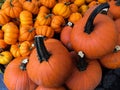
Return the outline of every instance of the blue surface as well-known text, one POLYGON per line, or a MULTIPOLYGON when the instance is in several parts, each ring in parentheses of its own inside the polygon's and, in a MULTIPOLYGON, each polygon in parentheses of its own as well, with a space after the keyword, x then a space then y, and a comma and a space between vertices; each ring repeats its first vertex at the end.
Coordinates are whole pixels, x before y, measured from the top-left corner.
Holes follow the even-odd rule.
POLYGON ((3 75, 4 74, 0 73, 0 90, 8 90, 3 82, 3 75))

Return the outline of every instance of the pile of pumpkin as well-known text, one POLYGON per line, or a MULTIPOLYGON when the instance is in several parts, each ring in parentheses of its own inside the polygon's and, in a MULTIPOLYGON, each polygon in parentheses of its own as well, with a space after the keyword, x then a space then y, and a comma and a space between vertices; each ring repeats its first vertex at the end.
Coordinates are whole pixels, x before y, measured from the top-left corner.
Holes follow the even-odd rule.
POLYGON ((9 90, 94 90, 100 82, 102 77, 102 70, 101 65, 107 68, 112 69, 120 68, 120 59, 119 61, 120 53, 120 29, 119 25, 120 21, 120 14, 119 10, 120 0, 88 0, 5 0, 1 7, 0 12, 0 24, 1 28, 0 33, 0 64, 7 66, 4 73, 4 82, 6 86, 9 90))

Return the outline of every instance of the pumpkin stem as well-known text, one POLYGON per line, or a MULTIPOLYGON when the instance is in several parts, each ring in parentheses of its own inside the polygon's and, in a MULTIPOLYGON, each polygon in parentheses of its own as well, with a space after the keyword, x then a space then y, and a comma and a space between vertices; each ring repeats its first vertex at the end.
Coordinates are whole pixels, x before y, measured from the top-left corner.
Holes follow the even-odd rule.
POLYGON ((116 45, 114 51, 112 52, 116 52, 120 51, 120 46, 118 45, 116 45))
POLYGON ((117 0, 115 4, 118 6, 120 6, 120 0, 117 0))
POLYGON ((77 68, 81 71, 83 71, 87 69, 87 66, 88 64, 85 59, 84 55, 85 54, 81 51, 78 52, 79 60, 77 62, 77 68))
POLYGON ((88 18, 87 23, 86 23, 84 32, 88 33, 89 34, 92 32, 94 27, 93 22, 97 14, 101 12, 101 10, 106 9, 104 8, 109 8, 109 4, 107 3, 102 3, 104 4, 100 4, 91 14, 88 18))
POLYGON ((48 60, 51 54, 48 52, 45 46, 44 41, 44 36, 40 35, 36 35, 38 36, 35 36, 35 44, 37 51, 38 57, 40 61, 41 62, 45 60, 45 61, 49 61, 48 60))
POLYGON ((31 32, 36 29, 34 28, 34 26, 33 28, 27 31, 31 32))
POLYGON ((54 14, 49 14, 45 16, 46 19, 52 16, 54 14))
POLYGON ((67 6, 71 4, 73 2, 65 2, 64 4, 67 6))
POLYGON ((20 67, 20 69, 24 71, 25 69, 26 71, 26 66, 28 62, 28 58, 26 58, 22 60, 20 67))
POLYGON ((0 56, 4 56, 4 55, 0 53, 0 56))
POLYGON ((33 1, 31 0, 25 0, 31 2, 33 1))
POLYGON ((15 5, 12 4, 12 0, 10 0, 10 6, 13 7, 15 5))

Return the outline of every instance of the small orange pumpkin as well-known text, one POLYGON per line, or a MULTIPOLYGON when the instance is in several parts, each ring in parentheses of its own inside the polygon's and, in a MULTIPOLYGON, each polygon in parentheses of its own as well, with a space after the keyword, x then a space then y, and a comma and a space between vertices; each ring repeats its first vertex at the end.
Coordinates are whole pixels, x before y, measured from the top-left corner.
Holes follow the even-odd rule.
POLYGON ((84 4, 80 6, 78 10, 82 15, 83 16, 88 9, 89 8, 88 5, 84 4))
POLYGON ((18 18, 20 14, 20 13, 23 9, 21 3, 17 0, 6 0, 2 6, 1 8, 7 16, 11 17, 12 18, 18 18))
POLYGON ((49 26, 44 25, 42 26, 38 26, 36 29, 36 34, 38 35, 42 35, 46 37, 50 38, 54 36, 54 32, 53 28, 52 28, 49 26))
POLYGON ((53 17, 51 23, 51 27, 56 31, 54 32, 60 33, 62 28, 65 24, 65 21, 63 17, 61 16, 56 16, 58 15, 54 16, 53 17))
POLYGON ((71 12, 70 6, 70 2, 65 2, 67 3, 58 3, 53 7, 52 11, 55 15, 59 15, 65 17, 63 18, 68 18, 70 16, 71 12))
POLYGON ((0 39, 0 49, 4 49, 8 46, 6 42, 5 44, 5 41, 2 39, 0 39))
POLYGON ((93 1, 89 3, 88 6, 89 8, 95 6, 95 5, 99 5, 100 3, 97 1, 93 1))
POLYGON ((23 10, 20 14, 20 21, 21 25, 33 25, 33 21, 32 17, 33 17, 31 12, 27 11, 28 10, 23 10))
POLYGON ((2 30, 4 31, 4 41, 8 44, 15 44, 16 43, 18 39, 19 33, 18 27, 12 22, 10 22, 2 26, 2 30))
POLYGON ((40 3, 45 6, 49 8, 53 8, 55 6, 56 2, 56 0, 40 0, 40 3))
POLYGON ((31 54, 29 60, 29 64, 28 62, 27 68, 28 74, 32 81, 34 81, 36 84, 41 86, 41 85, 49 88, 50 86, 51 88, 60 87, 65 82, 70 75, 72 71, 71 72, 72 66, 72 61, 70 55, 68 51, 62 44, 59 40, 50 38, 45 40, 44 42, 44 37, 42 36, 36 36, 35 39, 35 43, 36 47, 31 54))
POLYGON ((6 68, 4 74, 4 82, 6 86, 9 90, 36 90, 34 89, 38 86, 32 81, 31 80, 28 76, 26 69, 26 66, 28 62, 28 57, 18 57, 20 58, 16 58, 9 63, 6 68))
POLYGON ((34 14, 38 14, 39 8, 38 3, 37 5, 37 0, 26 0, 23 4, 23 9, 26 10, 27 10, 34 14))
POLYGON ((74 3, 75 4, 79 7, 80 6, 84 4, 85 4, 85 0, 75 0, 74 3))
POLYGON ((78 6, 76 4, 72 3, 71 5, 70 3, 70 8, 72 13, 78 12, 78 6))
POLYGON ((45 6, 41 6, 39 9, 39 13, 43 12, 44 13, 50 13, 50 10, 45 6))
POLYGON ((35 33, 35 28, 29 25, 24 25, 20 27, 19 36, 19 41, 26 41, 24 40, 30 41, 34 39, 35 33))

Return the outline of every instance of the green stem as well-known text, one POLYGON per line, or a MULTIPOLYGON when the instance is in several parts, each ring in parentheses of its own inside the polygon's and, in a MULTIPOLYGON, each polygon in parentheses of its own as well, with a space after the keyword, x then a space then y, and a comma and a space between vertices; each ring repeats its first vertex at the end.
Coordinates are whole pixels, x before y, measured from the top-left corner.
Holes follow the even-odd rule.
POLYGON ((27 31, 31 32, 36 29, 34 28, 34 26, 33 28, 27 31))
POLYGON ((94 26, 93 22, 97 14, 101 12, 101 10, 106 9, 104 8, 109 8, 109 4, 107 3, 102 3, 104 4, 100 4, 91 14, 88 18, 87 23, 86 23, 84 32, 88 33, 89 34, 94 30, 94 26))
POLYGON ((73 2, 65 2, 65 6, 66 4, 67 6, 71 4, 73 2))
POLYGON ((44 36, 38 35, 36 36, 35 37, 35 44, 38 56, 38 57, 41 63, 43 61, 48 61, 49 57, 51 56, 49 52, 47 50, 44 43, 44 36))
POLYGON ((120 0, 117 0, 115 4, 115 5, 120 6, 120 0))
POLYGON ((52 16, 54 14, 49 14, 45 16, 46 19, 52 16))

